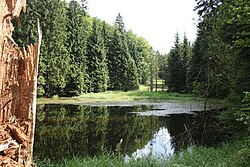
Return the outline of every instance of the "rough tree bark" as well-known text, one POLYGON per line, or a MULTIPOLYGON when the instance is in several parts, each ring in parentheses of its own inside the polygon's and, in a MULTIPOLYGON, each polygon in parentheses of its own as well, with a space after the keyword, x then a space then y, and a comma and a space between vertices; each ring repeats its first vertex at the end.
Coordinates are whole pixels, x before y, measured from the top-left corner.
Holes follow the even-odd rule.
POLYGON ((10 166, 12 167, 31 166, 32 162, 33 146, 35 121, 36 107, 36 94, 37 72, 39 52, 41 37, 40 35, 38 44, 30 45, 20 50, 15 42, 12 38, 12 32, 14 28, 11 22, 13 18, 19 19, 18 17, 22 9, 26 10, 26 0, 0 0, 0 54, 0 166, 10 166))

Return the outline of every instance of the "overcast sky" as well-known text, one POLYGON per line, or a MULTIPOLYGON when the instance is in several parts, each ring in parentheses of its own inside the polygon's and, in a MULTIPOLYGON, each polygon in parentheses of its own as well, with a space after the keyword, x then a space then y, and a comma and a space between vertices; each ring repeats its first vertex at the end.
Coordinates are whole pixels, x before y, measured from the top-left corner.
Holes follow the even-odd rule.
POLYGON ((197 14, 193 10, 196 4, 195 0, 87 0, 88 11, 91 16, 100 18, 108 23, 113 24, 118 13, 121 13, 127 30, 131 29, 136 34, 145 38, 154 49, 154 50, 158 50, 162 53, 168 53, 174 42, 175 37, 177 30, 182 38, 184 33, 185 32, 189 40, 193 42, 196 37, 196 30, 197 14))

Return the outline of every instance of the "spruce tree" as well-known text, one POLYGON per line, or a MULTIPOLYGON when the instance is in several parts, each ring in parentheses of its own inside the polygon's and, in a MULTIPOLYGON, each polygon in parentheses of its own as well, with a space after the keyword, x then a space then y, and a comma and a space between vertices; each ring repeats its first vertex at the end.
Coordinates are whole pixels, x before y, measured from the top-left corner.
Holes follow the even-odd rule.
POLYGON ((132 59, 130 54, 128 48, 126 33, 123 20, 121 15, 119 13, 118 15, 115 22, 115 29, 111 41, 109 49, 108 56, 109 64, 108 64, 110 76, 110 89, 119 90, 128 90, 128 88, 134 89, 139 87, 138 82, 138 77, 137 70, 135 69, 129 69, 129 67, 132 68, 136 68, 136 66, 133 59, 132 59), (135 84, 130 86, 125 86, 128 84, 135 84), (131 74, 131 71, 133 71, 136 73, 131 74))
POLYGON ((63 90, 67 82, 66 78, 70 68, 69 65, 70 60, 66 45, 67 35, 67 31, 66 27, 67 23, 66 7, 66 3, 61 1, 53 0, 45 0, 41 2, 43 2, 46 11, 40 11, 45 13, 44 22, 42 29, 43 29, 43 40, 41 50, 41 64, 43 64, 47 67, 43 75, 45 79, 45 95, 49 97, 53 95, 60 94, 63 90))
POLYGON ((67 84, 64 91, 64 95, 69 96, 75 96, 87 91, 88 87, 88 80, 86 58, 85 54, 86 50, 87 34, 87 28, 88 24, 86 20, 85 11, 84 7, 81 7, 79 3, 77 1, 73 0, 69 3, 68 12, 67 10, 68 20, 67 29, 68 35, 67 42, 67 46, 70 57, 70 71, 67 76, 67 84))
POLYGON ((183 67, 181 74, 183 85, 182 83, 182 88, 180 88, 184 91, 187 91, 188 89, 188 68, 190 53, 190 46, 188 40, 186 36, 186 34, 184 34, 184 37, 181 49, 181 53, 182 69, 183 67))
POLYGON ((170 91, 179 92, 183 90, 183 74, 182 76, 183 70, 183 66, 181 58, 180 45, 180 41, 178 32, 175 37, 175 42, 174 46, 171 50, 169 56, 168 62, 169 72, 168 86, 170 91))
POLYGON ((108 82, 109 78, 108 77, 108 71, 106 55, 106 50, 104 44, 104 40, 102 34, 102 25, 101 21, 100 21, 95 18, 93 21, 92 26, 92 32, 88 39, 87 50, 88 69, 89 79, 90 77, 89 86, 89 91, 92 92, 102 92, 107 90, 108 82))
POLYGON ((141 38, 137 37, 131 30, 127 32, 127 39, 129 52, 131 56, 135 63, 137 70, 138 75, 138 79, 141 84, 146 83, 147 77, 146 71, 148 70, 147 62, 146 61, 149 55, 149 53, 147 53, 147 46, 145 46, 144 39, 140 37, 141 38))

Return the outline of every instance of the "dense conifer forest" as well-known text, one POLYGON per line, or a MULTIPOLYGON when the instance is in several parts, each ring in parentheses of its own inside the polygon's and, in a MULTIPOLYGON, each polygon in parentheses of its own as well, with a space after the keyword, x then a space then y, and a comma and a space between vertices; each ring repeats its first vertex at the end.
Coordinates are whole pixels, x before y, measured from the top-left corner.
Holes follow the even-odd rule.
POLYGON ((78 2, 73 0, 69 3, 58 0, 33 0, 28 2, 27 13, 20 16, 22 27, 16 30, 13 37, 20 40, 18 42, 19 46, 24 46, 28 43, 36 42, 36 30, 32 25, 36 22, 35 18, 39 18, 43 32, 43 37, 39 67, 38 88, 39 86, 38 95, 43 96, 50 97, 54 95, 65 96, 76 96, 88 92, 103 92, 109 90, 120 90, 125 91, 138 89, 140 84, 146 84, 158 79, 162 79, 170 92, 179 92, 196 93, 205 97, 228 97, 239 101, 244 95, 243 91, 249 91, 250 79, 250 44, 249 31, 250 27, 249 18, 249 5, 248 1, 196 0, 197 4, 195 9, 199 15, 197 38, 195 42, 191 43, 187 38, 185 34, 181 36, 177 31, 171 52, 166 54, 162 54, 154 50, 144 38, 137 35, 131 30, 127 30, 121 14, 118 14, 113 25, 108 24, 97 18, 93 18, 89 16, 85 0, 78 2))

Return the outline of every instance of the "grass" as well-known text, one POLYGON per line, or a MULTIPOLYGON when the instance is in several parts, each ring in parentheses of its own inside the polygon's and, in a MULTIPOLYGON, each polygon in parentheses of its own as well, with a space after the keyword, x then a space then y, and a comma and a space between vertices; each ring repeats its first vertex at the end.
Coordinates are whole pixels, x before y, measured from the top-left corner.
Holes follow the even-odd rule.
POLYGON ((51 98, 39 98, 37 101, 38 104, 51 103, 82 103, 105 102, 124 102, 145 101, 156 101, 177 100, 181 100, 185 101, 192 100, 201 100, 201 98, 198 98, 194 95, 190 94, 170 93, 163 91, 160 90, 156 92, 156 91, 151 92, 147 89, 150 88, 146 85, 140 85, 140 89, 135 91, 129 91, 125 92, 119 91, 109 91, 97 93, 91 93, 83 94, 77 97, 71 97, 69 98, 65 97, 61 97, 55 96, 51 98))
POLYGON ((87 157, 88 158, 83 158, 75 157, 69 160, 66 160, 60 163, 53 163, 47 160, 42 161, 38 161, 38 166, 43 167, 94 167, 92 166, 101 167, 198 167, 202 166, 207 167, 233 167, 237 166, 242 167, 250 167, 250 136, 237 139, 233 142, 227 143, 222 144, 220 147, 216 148, 194 147, 188 150, 185 150, 177 155, 172 156, 168 159, 162 160, 153 159, 148 157, 138 160, 131 160, 130 162, 126 163, 120 158, 112 154, 105 153, 98 157, 91 158, 87 157))

